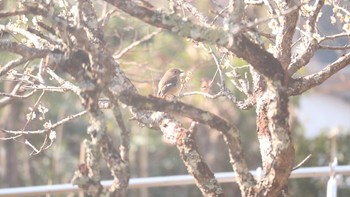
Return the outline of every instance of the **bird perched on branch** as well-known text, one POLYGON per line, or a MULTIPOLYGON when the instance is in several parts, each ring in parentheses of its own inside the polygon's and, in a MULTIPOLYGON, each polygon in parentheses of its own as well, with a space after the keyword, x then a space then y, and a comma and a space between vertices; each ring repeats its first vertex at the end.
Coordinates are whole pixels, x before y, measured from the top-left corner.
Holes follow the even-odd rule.
POLYGON ((165 98, 169 97, 170 96, 175 97, 175 95, 179 93, 181 89, 182 84, 181 83, 181 78, 184 72, 179 69, 175 68, 170 68, 172 69, 168 69, 159 82, 158 87, 158 94, 157 92, 158 97, 165 98))

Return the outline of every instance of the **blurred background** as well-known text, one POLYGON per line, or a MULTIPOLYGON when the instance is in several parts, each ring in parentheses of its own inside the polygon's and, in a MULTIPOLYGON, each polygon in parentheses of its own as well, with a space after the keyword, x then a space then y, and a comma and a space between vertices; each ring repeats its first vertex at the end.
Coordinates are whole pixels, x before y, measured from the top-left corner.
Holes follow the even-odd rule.
MULTIPOLYGON (((215 76, 216 66, 212 57, 208 52, 209 47, 217 54, 215 47, 198 44, 165 31, 160 31, 117 10, 111 17, 105 27, 105 40, 111 51, 115 53, 123 70, 143 95, 155 94, 158 81, 164 72, 171 67, 179 67, 188 73, 190 77, 183 92, 204 91, 215 94, 218 90, 217 83, 219 78, 215 76), (139 39, 144 41, 128 51, 123 50, 139 39), (214 84, 208 89, 208 83, 214 84)), ((338 158, 339 165, 349 164, 350 156, 350 79, 350 68, 345 68, 326 82, 301 96, 291 98, 290 107, 292 132, 295 145, 297 162, 302 160, 311 153, 312 157, 302 166, 328 166, 334 156, 338 158), (336 153, 331 151, 331 141, 336 142, 336 153)), ((52 184, 69 183, 80 162, 81 144, 86 137, 87 117, 83 117, 58 128, 56 142, 51 148, 37 155, 29 156, 32 150, 23 144, 24 139, 0 141, 0 188, 52 184)), ((161 132, 142 127, 134 121, 129 121, 131 114, 125 109, 124 118, 131 131, 131 148, 130 152, 131 168, 131 177, 145 177, 187 174, 185 167, 178 155, 178 151, 175 147, 164 142, 161 132)), ((236 124, 240 131, 245 152, 245 157, 251 170, 255 170, 261 163, 256 134, 255 117, 255 109, 241 111, 232 103, 222 98, 212 100, 196 95, 182 98, 182 101, 212 112, 236 124)), ((218 132, 200 124, 196 137, 200 151, 214 173, 232 171, 229 161, 227 150, 218 132)), ((70 93, 48 93, 40 103, 49 110, 43 118, 32 121, 26 128, 33 130, 41 128, 44 123, 49 120, 53 123, 71 114, 75 114, 83 109, 77 96, 70 93)), ((35 96, 24 100, 18 100, 0 109, 0 128, 11 129, 21 129, 26 122, 26 115, 37 100, 40 95, 39 91, 35 96)), ((129 189, 128 196, 148 197, 155 196, 180 197, 187 196, 202 196, 195 185, 141 189, 129 189)), ((326 195, 327 178, 291 179, 289 190, 292 196, 313 196, 321 197, 326 195)), ((306 68, 299 71, 297 75, 302 76, 319 71, 329 63, 338 58, 345 51, 334 51, 325 50, 318 52, 306 68)), ((325 35, 335 34, 343 29, 339 23, 331 24, 328 19, 333 15, 331 6, 325 6, 318 30, 325 35)), ((220 10, 216 9, 212 1, 189 1, 212 20, 220 10)), ((118 128, 110 111, 106 110, 109 133, 118 145, 118 128)), ((338 176, 338 196, 346 196, 350 190, 350 178, 338 176)), ((15 83, 11 80, 0 78, 0 92, 7 92, 13 89, 15 83)), ((226 194, 236 194, 228 196, 239 196, 238 186, 233 183, 222 184, 226 194)), ((15 1, 0 1, 0 10, 11 10, 18 6, 15 1)), ((242 73, 249 72, 243 61, 232 56, 230 59, 233 66, 242 67, 242 73)), ((267 14, 259 7, 250 8, 252 20, 267 14)), ((4 65, 16 56, 0 51, 0 65, 4 65)), ((0 19, 1 24, 7 24, 10 20, 24 27, 23 17, 13 17, 9 19, 0 19)), ((44 140, 42 136, 30 135, 25 137, 38 147, 44 140)), ((102 3, 95 3, 100 17, 112 8, 102 3)), ((167 9, 167 1, 152 1, 153 5, 167 9)), ((230 89, 241 99, 241 93, 235 89, 228 77, 227 82, 230 89)), ((0 39, 19 39, 14 35, 9 35, 3 32, 0 39)), ((106 167, 103 171, 103 179, 112 179, 106 167)), ((219 5, 225 6, 228 1, 214 1, 219 5)), ((186 119, 180 119, 186 127, 190 122, 186 119)), ((348 43, 348 40, 340 40, 335 44, 348 43)), ((268 31, 267 25, 262 24, 260 28, 268 31)), ((344 0, 345 7, 349 7, 349 2, 344 0)), ((65 74, 57 72, 63 77, 69 79, 65 74)), ((215 22, 219 25, 223 22, 219 19, 215 22)), ((6 137, 2 132, 0 137, 6 137)), ((24 71, 18 68, 18 72, 24 71)), ((230 72, 229 68, 224 72, 230 72)), ((78 194, 68 194, 73 196, 78 194)))

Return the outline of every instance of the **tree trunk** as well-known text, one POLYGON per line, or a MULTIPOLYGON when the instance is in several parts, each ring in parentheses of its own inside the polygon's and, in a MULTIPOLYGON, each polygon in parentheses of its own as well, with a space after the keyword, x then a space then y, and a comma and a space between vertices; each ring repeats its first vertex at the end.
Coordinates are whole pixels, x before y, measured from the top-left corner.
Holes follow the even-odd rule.
MULTIPOLYGON (((18 168, 19 164, 18 147, 18 143, 14 143, 13 141, 9 140, 5 141, 4 140, 5 154, 6 159, 5 174, 5 185, 2 186, 12 187, 19 186, 20 184, 20 176, 18 168)), ((0 125, 4 125, 5 128, 18 129, 19 129, 20 125, 21 125, 18 117, 20 117, 21 113, 21 105, 22 101, 17 99, 15 99, 7 106, 7 110, 4 110, 2 117, 5 117, 0 125)), ((11 91, 14 87, 15 83, 8 83, 5 87, 5 91, 11 91)), ((8 133, 6 137, 11 137, 8 133)))
POLYGON ((262 156, 263 176, 261 182, 255 187, 254 196, 280 196, 287 187, 288 179, 294 164, 295 152, 292 141, 289 125, 289 121, 288 102, 289 100, 284 87, 274 84, 269 84, 263 92, 257 102, 257 133, 260 145, 260 151, 262 156))

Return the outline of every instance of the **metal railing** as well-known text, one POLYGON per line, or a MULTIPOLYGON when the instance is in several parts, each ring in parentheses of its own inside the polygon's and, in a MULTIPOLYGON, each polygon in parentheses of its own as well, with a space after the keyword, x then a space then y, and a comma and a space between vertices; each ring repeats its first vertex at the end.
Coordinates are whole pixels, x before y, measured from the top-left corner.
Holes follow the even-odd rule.
MULTIPOLYGON (((68 193, 81 191, 78 187, 70 184, 59 184, 55 185, 50 185, 36 186, 26 187, 6 188, 0 189, 0 197, 4 196, 8 197, 15 196, 35 196, 49 194, 68 193)), ((157 177, 137 178, 131 178, 129 184, 129 188, 141 188, 160 187, 171 186, 188 185, 195 184, 194 179, 189 175, 179 175, 175 176, 161 176, 157 177)), ((331 177, 330 180, 334 181, 334 175, 339 174, 343 175, 350 176, 350 164, 345 166, 317 167, 307 167, 298 169, 292 172, 290 178, 301 178, 324 177, 331 177)), ((235 173, 231 172, 222 172, 220 173, 215 173, 215 177, 217 178, 220 183, 234 182, 235 177, 235 173)), ((111 186, 113 180, 107 180, 102 182, 102 184, 105 188, 111 186)), ((256 171, 252 171, 252 173, 255 177, 257 175, 256 171)), ((333 187, 333 189, 337 189, 333 187)))

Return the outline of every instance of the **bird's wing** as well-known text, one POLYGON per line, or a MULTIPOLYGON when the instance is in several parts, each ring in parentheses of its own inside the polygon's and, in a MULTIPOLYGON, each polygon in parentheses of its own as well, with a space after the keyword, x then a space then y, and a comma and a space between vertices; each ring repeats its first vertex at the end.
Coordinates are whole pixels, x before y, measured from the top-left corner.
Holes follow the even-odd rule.
POLYGON ((162 82, 163 86, 161 87, 159 87, 158 94, 158 96, 162 96, 172 88, 175 87, 178 82, 178 78, 179 77, 176 76, 172 77, 167 80, 163 83, 162 82))

